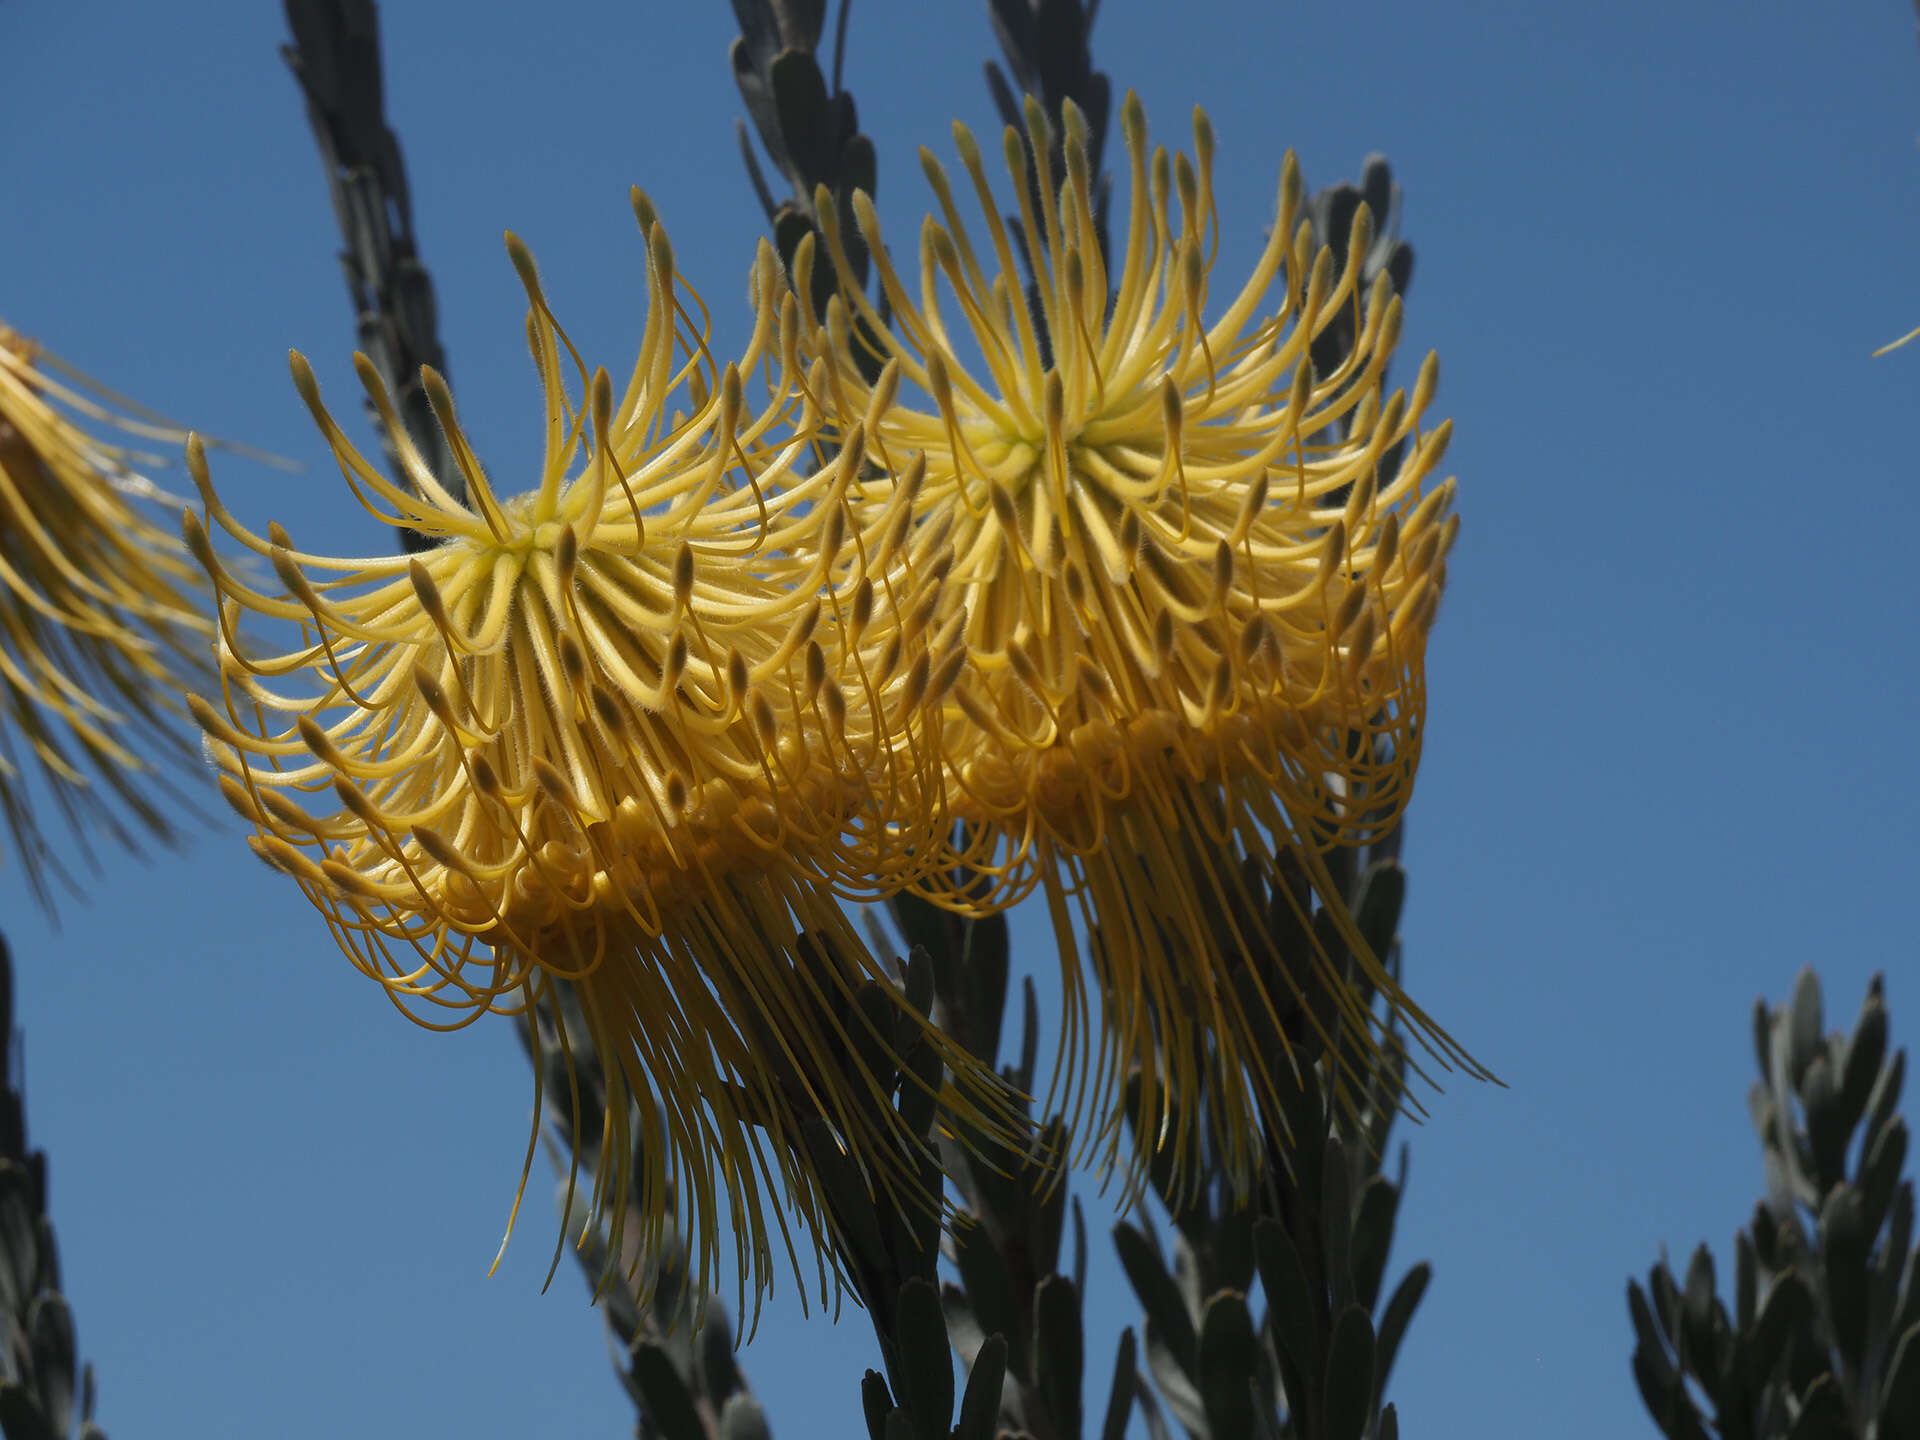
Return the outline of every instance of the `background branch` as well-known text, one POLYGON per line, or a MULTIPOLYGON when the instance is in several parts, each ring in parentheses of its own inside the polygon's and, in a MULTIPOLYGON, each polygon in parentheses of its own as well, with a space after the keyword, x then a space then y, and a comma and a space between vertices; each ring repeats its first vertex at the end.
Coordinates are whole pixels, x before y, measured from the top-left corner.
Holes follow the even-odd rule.
MULTIPOLYGON (((399 143, 385 118, 378 16, 373 0, 284 0, 293 40, 281 53, 302 90, 343 244, 340 258, 356 320, 358 347, 371 361, 393 399, 409 439, 443 489, 463 499, 466 488, 420 382, 423 364, 445 375, 447 366, 437 333, 437 313, 431 279, 419 257, 413 229, 409 191, 399 143)), ((370 401, 367 408, 397 484, 414 487, 370 401)), ((403 532, 403 548, 415 552, 433 543, 411 530, 403 532)))

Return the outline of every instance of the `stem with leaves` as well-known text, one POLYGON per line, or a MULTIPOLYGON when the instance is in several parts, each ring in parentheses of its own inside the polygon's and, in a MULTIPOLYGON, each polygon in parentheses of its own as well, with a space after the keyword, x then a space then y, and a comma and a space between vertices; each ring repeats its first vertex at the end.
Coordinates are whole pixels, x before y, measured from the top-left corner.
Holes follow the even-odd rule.
MULTIPOLYGON (((386 123, 378 15, 373 0, 284 0, 293 42, 280 52, 302 89, 344 247, 340 258, 356 320, 359 349, 367 355, 394 401, 410 441, 445 490, 455 496, 464 496, 464 481, 433 413, 419 373, 423 364, 445 374, 432 281, 416 249, 408 184, 398 139, 386 123)), ((390 472, 403 488, 413 486, 369 400, 390 472)), ((413 531, 404 531, 403 548, 416 552, 430 543, 413 531)))
POLYGON ((77 1370, 77 1345, 71 1309, 60 1291, 59 1255, 47 1209, 47 1162, 44 1152, 28 1149, 25 1124, 23 1060, 12 1022, 13 999, 11 959, 4 938, 0 938, 0 1434, 9 1440, 105 1440, 104 1432, 92 1422, 95 1395, 92 1365, 77 1370))
POLYGON ((1764 1153, 1767 1194, 1734 1241, 1735 1297, 1731 1315, 1717 1295, 1713 1254, 1702 1244, 1678 1282, 1664 1259, 1651 1268, 1646 1289, 1630 1280, 1627 1300, 1636 1338, 1631 1366, 1649 1415, 1671 1440, 1899 1440, 1920 1434, 1920 1252, 1913 1247, 1915 1184, 1902 1176, 1910 1134, 1897 1109, 1905 1068, 1905 1050, 1888 1053, 1889 1029, 1882 977, 1874 977, 1850 1036, 1823 1033, 1822 997, 1816 973, 1806 968, 1784 1008, 1757 1001, 1752 1024, 1761 1079, 1750 1089, 1749 1105, 1764 1153))

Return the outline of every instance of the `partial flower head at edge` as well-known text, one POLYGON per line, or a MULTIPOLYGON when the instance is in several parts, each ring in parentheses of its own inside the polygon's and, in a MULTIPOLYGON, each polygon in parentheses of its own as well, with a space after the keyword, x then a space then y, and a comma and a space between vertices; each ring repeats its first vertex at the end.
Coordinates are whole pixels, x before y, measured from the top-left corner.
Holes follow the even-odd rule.
POLYGON ((147 518, 146 507, 164 498, 139 467, 166 462, 88 432, 75 416, 154 444, 178 445, 186 432, 77 373, 16 332, 0 324, 0 710, 0 806, 16 860, 40 904, 51 908, 54 884, 78 888, 36 813, 36 788, 60 810, 83 861, 96 863, 89 841, 95 830, 134 850, 141 831, 168 844, 192 803, 169 782, 169 772, 190 773, 193 751, 178 729, 181 684, 204 671, 205 606, 193 594, 198 576, 178 542, 147 518))

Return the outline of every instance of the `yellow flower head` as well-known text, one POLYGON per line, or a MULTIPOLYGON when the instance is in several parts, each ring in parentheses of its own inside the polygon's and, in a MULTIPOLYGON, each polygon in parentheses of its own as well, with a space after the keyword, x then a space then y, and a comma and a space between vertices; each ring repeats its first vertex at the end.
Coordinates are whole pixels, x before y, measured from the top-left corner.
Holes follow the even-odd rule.
POLYGON ((779 263, 764 243, 753 276, 756 327, 742 360, 715 375, 705 332, 679 297, 666 234, 635 192, 650 257, 650 306, 637 367, 617 401, 605 371, 588 373, 545 305, 530 255, 509 235, 509 248, 530 297, 529 341, 545 392, 546 455, 535 489, 499 498, 456 421, 445 382, 428 370, 424 385, 466 482, 463 502, 422 463, 365 357, 358 371, 414 484, 411 494, 362 458, 326 411, 307 363, 294 355, 294 378, 360 500, 382 520, 439 542, 415 557, 334 560, 301 552, 277 526, 262 538, 239 525, 213 493, 198 449, 189 458, 211 522, 273 567, 286 593, 257 593, 218 560, 200 517, 187 512, 187 539, 220 591, 223 705, 194 702, 229 801, 256 827, 255 851, 300 882, 354 962, 422 1023, 445 1027, 532 1002, 555 980, 571 982, 611 1088, 595 1207, 618 1218, 634 1185, 656 1228, 673 1207, 689 1222, 711 1276, 723 1208, 739 1246, 741 1282, 766 1279, 774 1190, 818 1240, 827 1220, 801 1132, 810 1117, 883 1183, 899 1137, 877 1072, 847 1054, 904 1049, 907 1021, 845 1003, 882 974, 846 925, 833 891, 886 883, 887 865, 924 866, 925 839, 896 817, 939 814, 938 746, 925 723, 939 668, 924 639, 943 573, 922 554, 902 550, 883 563, 849 528, 845 489, 863 461, 854 435, 834 462, 797 475, 812 440, 778 352, 779 263), (241 624, 247 617, 299 626, 299 645, 276 655, 253 649, 241 624), (643 1173, 627 1175, 629 1091, 641 1099, 643 1173), (565 377, 573 369, 587 396, 577 410, 565 377), (764 371, 765 403, 747 399, 764 371))
MULTIPOLYGON (((1094 1052, 1084 980, 1069 977, 1066 1064, 1105 1092, 1138 1067, 1157 1119, 1189 1124, 1210 1034, 1232 1073, 1258 1074, 1256 1036, 1291 997, 1235 987, 1233 971, 1272 942, 1247 924, 1245 866, 1272 881, 1286 856, 1303 867, 1374 978, 1441 1052, 1463 1059, 1366 954, 1321 858, 1329 845, 1362 845, 1393 828, 1408 798, 1421 745, 1426 641, 1444 585, 1454 482, 1432 483, 1451 426, 1422 426, 1438 377, 1430 357, 1410 394, 1383 395, 1382 373, 1401 333, 1401 305, 1386 277, 1358 294, 1371 223, 1361 208, 1343 270, 1312 243, 1297 162, 1284 159, 1275 228, 1250 277, 1211 323, 1205 320, 1218 237, 1212 192, 1213 131, 1196 110, 1194 158, 1148 149, 1143 108, 1131 94, 1121 109, 1133 192, 1117 272, 1110 272, 1096 236, 1084 117, 1065 106, 1064 178, 1049 169, 1047 120, 1029 99, 1027 136, 1008 127, 1003 148, 1019 201, 1019 228, 1003 225, 973 136, 956 124, 955 139, 986 224, 984 246, 968 233, 945 170, 922 151, 939 210, 921 228, 917 296, 893 267, 870 199, 856 194, 853 211, 879 272, 894 330, 854 284, 830 206, 821 206, 829 256, 796 255, 795 290, 805 298, 812 264, 833 263, 841 283, 824 316, 807 315, 805 346, 827 362, 821 404, 832 415, 863 420, 867 451, 890 475, 855 492, 858 504, 890 504, 896 475, 916 482, 916 525, 950 543, 955 561, 944 604, 963 620, 968 659, 947 704, 943 740, 968 881, 939 898, 960 908, 995 908, 1044 887, 1065 955, 1081 930, 1102 992, 1106 1021, 1094 1052), (1356 316, 1357 344, 1336 371, 1315 375, 1308 348, 1343 312, 1356 316), (1035 285, 1027 291, 1015 253, 1031 257, 1035 285)), ((1236 1172, 1251 1170, 1267 1099, 1258 1080, 1216 1096, 1215 1126, 1236 1172)), ((1376 1018, 1342 986, 1337 1026, 1377 1047, 1376 1018)))
POLYGON ((110 802, 116 796, 143 829, 164 840, 174 828, 149 791, 164 784, 151 759, 191 762, 192 751, 171 727, 180 679, 197 669, 206 626, 189 597, 195 572, 176 542, 147 519, 139 502, 159 494, 134 468, 145 457, 90 436, 69 417, 69 411, 145 439, 177 443, 183 434, 73 372, 0 324, 0 706, 0 806, 16 852, 38 897, 47 902, 46 880, 64 873, 38 823, 29 789, 34 775, 67 818, 84 852, 92 824, 130 846, 135 841, 110 802))

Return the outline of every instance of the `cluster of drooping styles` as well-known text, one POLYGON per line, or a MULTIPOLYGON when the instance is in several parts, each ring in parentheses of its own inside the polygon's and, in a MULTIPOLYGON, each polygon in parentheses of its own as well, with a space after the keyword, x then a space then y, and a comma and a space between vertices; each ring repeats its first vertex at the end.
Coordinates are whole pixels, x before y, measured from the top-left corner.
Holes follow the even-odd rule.
POLYGON ((175 831, 168 808, 179 803, 159 765, 191 763, 193 752, 174 727, 180 680, 203 667, 205 620, 192 598, 195 570, 171 535, 148 519, 145 506, 160 495, 137 468, 153 459, 88 433, 76 416, 157 444, 178 445, 185 433, 79 375, 6 326, 0 324, 0 707, 0 803, 15 855, 40 901, 50 902, 49 880, 69 877, 35 815, 35 785, 62 811, 83 854, 93 824, 129 847, 137 841, 119 811, 163 841, 175 831))
MULTIPOLYGON (((358 372, 413 485, 404 488, 360 456, 323 405, 312 370, 295 354, 293 376, 356 495, 379 520, 437 542, 413 557, 339 560, 302 552, 277 525, 261 536, 239 524, 214 493, 199 449, 188 456, 206 513, 186 513, 186 538, 219 592, 220 703, 193 702, 226 798, 255 827, 254 850, 301 885, 354 963, 422 1024, 446 1028, 539 1002, 547 985, 570 983, 611 1086, 590 1224, 633 1208, 657 1229, 676 1211, 705 1278, 716 1275, 722 1218, 737 1241, 741 1288, 770 1284, 776 1230, 798 1272, 789 1212, 818 1248, 829 1222, 802 1130, 814 1122, 881 1187, 903 1151, 873 1053, 896 1059, 902 1019, 846 1002, 883 972, 852 931, 835 896, 872 895, 919 882, 946 819, 937 714, 963 662, 957 626, 939 627, 948 566, 922 536, 889 545, 847 501, 866 460, 857 426, 824 458, 798 376, 797 331, 780 262, 763 242, 752 275, 754 331, 737 363, 714 363, 704 306, 677 278, 665 230, 636 190, 651 291, 638 362, 623 392, 584 364, 550 312, 528 251, 510 235, 507 246, 529 296, 528 340, 545 393, 545 454, 537 487, 510 499, 499 495, 460 427, 445 382, 427 370, 424 384, 467 486, 465 501, 450 495, 419 456, 365 357, 358 372), (263 593, 215 553, 210 524, 277 576, 280 593, 263 593), (266 654, 249 641, 262 621, 298 629, 298 644, 266 654), (630 1093, 644 1162, 631 1171, 630 1093)), ((927 1028, 956 1077, 943 1096, 974 1124, 993 1120, 996 1084, 927 1028)), ((613 1254, 670 1254, 652 1233, 609 1240, 613 1254)))
MULTIPOLYGON (((1149 149, 1142 105, 1130 94, 1120 111, 1132 183, 1125 233, 1111 267, 1096 238, 1084 117, 1064 106, 1064 176, 1050 172, 1047 119, 1029 98, 1027 134, 1003 134, 1019 224, 1002 223, 976 140, 957 123, 954 136, 986 230, 970 236, 946 170, 921 152, 938 208, 921 229, 915 289, 897 272, 868 197, 852 207, 891 311, 891 328, 853 280, 831 207, 822 207, 826 255, 801 250, 795 272, 831 264, 841 281, 822 314, 806 312, 804 349, 826 363, 819 403, 843 435, 861 434, 872 473, 849 492, 856 511, 914 493, 911 524, 955 556, 936 621, 961 620, 967 659, 945 703, 941 737, 954 860, 920 888, 962 911, 1001 909, 1038 887, 1049 905, 1065 966, 1066 1021, 1060 1071, 1080 1098, 1113 1096, 1138 1072, 1146 1111, 1139 1131, 1191 1154, 1187 1127, 1207 1121, 1231 1175, 1250 1176, 1275 1105, 1254 1049, 1317 981, 1338 991, 1323 1024, 1383 1062, 1381 1017, 1337 982, 1329 946, 1346 943, 1439 1062, 1477 1068, 1368 955, 1323 861, 1330 847, 1365 845, 1393 828, 1407 802, 1424 737, 1424 654, 1454 537, 1453 481, 1434 479, 1451 427, 1427 421, 1438 365, 1429 357, 1410 392, 1382 393, 1403 317, 1388 277, 1357 293, 1372 222, 1362 206, 1343 269, 1311 242, 1299 165, 1284 158, 1273 230, 1247 281, 1207 320, 1219 228, 1212 192, 1213 131, 1196 110, 1193 157, 1149 149), (1248 869, 1289 900, 1304 931, 1314 891, 1335 925, 1312 942, 1314 977, 1274 963, 1268 925, 1249 917, 1248 869), (1342 312, 1356 316, 1358 341, 1336 371, 1314 374, 1311 341, 1342 312), (1209 1043, 1244 1085, 1203 1085, 1209 1043)), ((1081 1139, 1115 1150, 1124 1132, 1116 1104, 1081 1139)))

